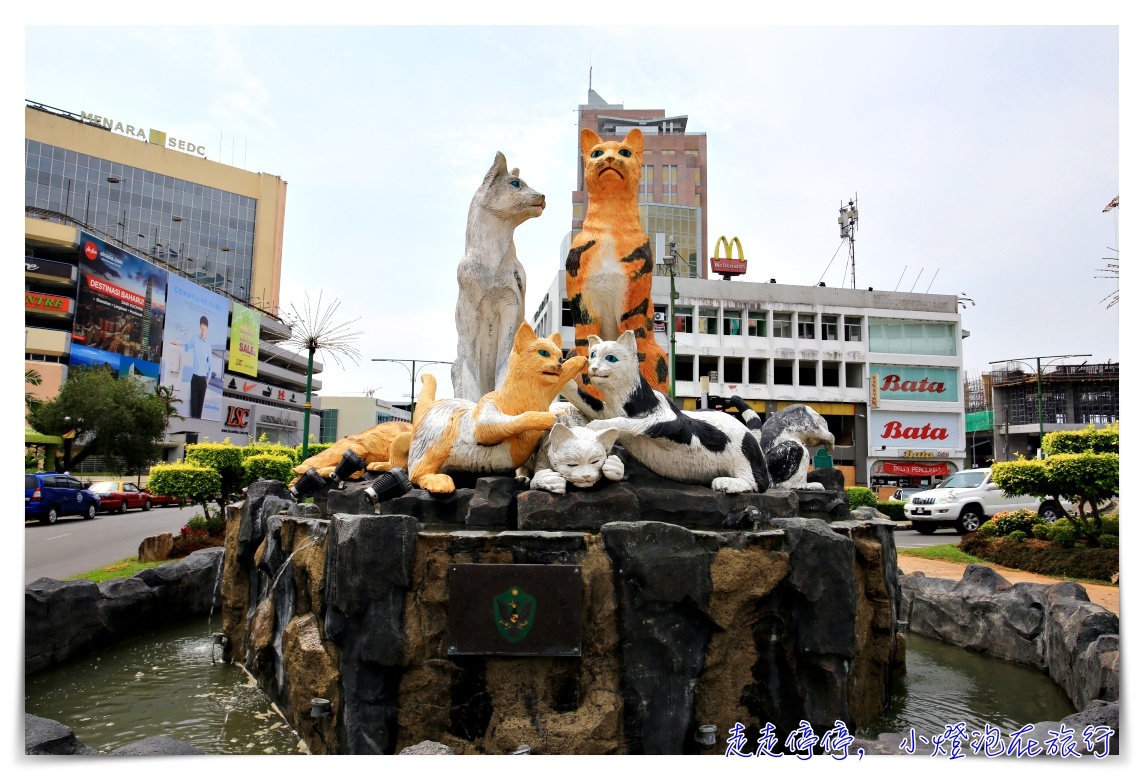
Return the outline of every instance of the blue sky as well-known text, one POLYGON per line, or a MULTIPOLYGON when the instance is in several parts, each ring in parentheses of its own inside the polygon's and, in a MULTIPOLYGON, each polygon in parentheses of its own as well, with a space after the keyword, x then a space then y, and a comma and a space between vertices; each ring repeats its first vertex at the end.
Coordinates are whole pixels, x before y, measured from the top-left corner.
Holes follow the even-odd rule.
MULTIPOLYGON (((401 366, 369 362, 373 357, 451 360, 457 351, 453 315, 468 203, 498 149, 530 185, 548 196, 546 213, 518 228, 515 242, 528 276, 527 310, 533 312, 562 264, 558 247, 569 226, 577 165, 576 106, 586 100, 590 64, 594 88, 610 102, 689 115, 689 130, 708 133, 709 177, 708 223, 711 235, 739 235, 751 265, 747 280, 848 287, 836 221, 839 202, 858 193, 857 286, 961 294, 976 302, 964 312, 966 372, 987 371, 989 361, 1022 356, 1092 352, 1092 361, 1118 360, 1118 309, 1101 303, 1117 280, 1094 278, 1118 244, 1118 211, 1100 211, 1119 191, 1119 34, 1116 26, 1000 27, 653 27, 611 22, 593 27, 26 27, 24 96, 62 109, 135 117, 207 146, 209 157, 288 180, 281 301, 301 302, 306 291, 340 299, 345 320, 359 317, 361 361, 341 369, 327 360, 323 393, 354 394, 369 388, 395 401, 408 392, 409 376, 401 366)), ((447 381, 447 365, 432 371, 447 381)))

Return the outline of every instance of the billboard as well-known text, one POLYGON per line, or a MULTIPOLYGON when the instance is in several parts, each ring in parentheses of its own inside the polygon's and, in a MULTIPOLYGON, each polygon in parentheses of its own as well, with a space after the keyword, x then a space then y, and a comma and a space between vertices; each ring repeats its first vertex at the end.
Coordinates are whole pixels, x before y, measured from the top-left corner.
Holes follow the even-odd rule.
POLYGON ((253 377, 257 376, 258 353, 260 329, 260 314, 254 309, 235 303, 231 314, 230 349, 227 370, 253 377))
POLYGON ((229 300, 173 274, 169 280, 167 294, 167 322, 162 364, 162 384, 174 386, 177 413, 183 417, 215 421, 222 420, 223 360, 228 330, 229 300))
POLYGON ((82 367, 97 365, 107 365, 116 377, 135 374, 154 389, 159 377, 159 368, 166 314, 165 304, 168 275, 167 271, 132 254, 81 231, 80 236, 79 285, 73 329, 70 365, 82 367))
POLYGON ((877 376, 877 393, 880 401, 895 400, 912 401, 959 402, 958 370, 954 368, 939 368, 933 367, 881 365, 871 364, 870 369, 872 378, 877 376))
POLYGON ((962 417, 957 413, 938 413, 871 410, 869 438, 872 453, 880 448, 908 448, 919 452, 913 457, 926 457, 933 458, 950 457, 951 451, 964 449, 962 417))

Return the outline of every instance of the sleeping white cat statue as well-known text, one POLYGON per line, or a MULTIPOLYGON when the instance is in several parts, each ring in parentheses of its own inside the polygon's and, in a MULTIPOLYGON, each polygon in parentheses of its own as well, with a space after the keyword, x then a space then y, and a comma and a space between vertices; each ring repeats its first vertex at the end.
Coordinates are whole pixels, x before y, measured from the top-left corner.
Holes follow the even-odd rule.
POLYGON ((598 431, 582 427, 589 421, 573 406, 565 402, 554 402, 550 407, 557 421, 551 430, 544 435, 529 462, 519 469, 517 479, 528 484, 531 489, 564 494, 569 483, 579 488, 586 488, 596 484, 602 476, 612 481, 622 481, 625 472, 622 460, 610 452, 619 433, 613 427, 598 431))

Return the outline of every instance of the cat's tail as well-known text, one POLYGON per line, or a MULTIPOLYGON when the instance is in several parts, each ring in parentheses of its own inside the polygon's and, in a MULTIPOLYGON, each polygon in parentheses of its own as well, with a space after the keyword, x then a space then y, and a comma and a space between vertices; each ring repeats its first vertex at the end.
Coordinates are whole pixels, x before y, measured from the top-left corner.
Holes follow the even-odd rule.
POLYGON ((738 411, 745 425, 757 441, 761 441, 762 420, 752 407, 748 404, 739 396, 732 396, 729 400, 729 405, 738 411))
POLYGON ((437 384, 434 376, 427 373, 421 376, 422 384, 422 389, 417 399, 417 403, 412 422, 415 428, 417 427, 435 401, 435 397, 437 384))

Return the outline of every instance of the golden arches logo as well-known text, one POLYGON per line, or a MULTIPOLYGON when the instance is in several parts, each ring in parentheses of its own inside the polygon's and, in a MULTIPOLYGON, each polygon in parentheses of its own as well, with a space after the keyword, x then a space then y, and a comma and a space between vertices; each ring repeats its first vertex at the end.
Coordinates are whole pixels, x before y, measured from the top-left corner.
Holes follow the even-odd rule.
POLYGON ((724 236, 720 236, 715 243, 714 256, 710 259, 712 272, 722 275, 726 279, 733 275, 746 274, 747 266, 745 256, 740 240, 736 235, 730 241, 724 236), (725 253, 725 257, 720 257, 721 248, 725 253), (737 250, 737 257, 733 257, 733 250, 737 250))

